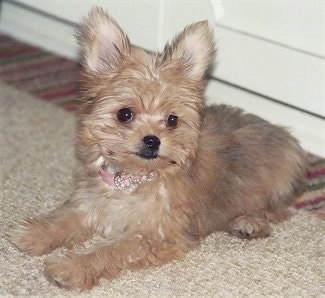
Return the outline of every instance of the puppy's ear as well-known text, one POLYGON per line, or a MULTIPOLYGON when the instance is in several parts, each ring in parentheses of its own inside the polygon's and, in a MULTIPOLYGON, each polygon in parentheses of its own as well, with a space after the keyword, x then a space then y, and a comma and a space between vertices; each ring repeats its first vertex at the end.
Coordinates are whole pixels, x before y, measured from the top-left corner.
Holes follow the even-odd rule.
POLYGON ((86 70, 94 72, 101 72, 110 69, 118 69, 123 62, 124 57, 130 55, 130 43, 128 37, 115 20, 108 15, 102 8, 94 7, 89 13, 88 17, 84 19, 76 35, 81 48, 81 61, 86 70))
POLYGON ((170 61, 176 63, 180 63, 182 67, 184 76, 197 80, 201 80, 204 76, 213 60, 216 52, 213 31, 211 30, 207 21, 200 21, 202 22, 195 23, 186 27, 183 32, 176 37, 171 44, 167 44, 165 48, 163 61, 168 63, 170 61))

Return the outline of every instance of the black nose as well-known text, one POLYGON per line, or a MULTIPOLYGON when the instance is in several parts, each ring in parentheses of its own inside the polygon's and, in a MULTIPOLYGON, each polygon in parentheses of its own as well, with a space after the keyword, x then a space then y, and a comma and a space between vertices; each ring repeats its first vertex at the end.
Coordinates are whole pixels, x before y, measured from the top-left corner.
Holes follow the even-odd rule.
POLYGON ((147 148, 149 148, 151 150, 158 150, 161 142, 160 143, 160 139, 156 136, 152 135, 148 135, 143 138, 143 141, 147 148))

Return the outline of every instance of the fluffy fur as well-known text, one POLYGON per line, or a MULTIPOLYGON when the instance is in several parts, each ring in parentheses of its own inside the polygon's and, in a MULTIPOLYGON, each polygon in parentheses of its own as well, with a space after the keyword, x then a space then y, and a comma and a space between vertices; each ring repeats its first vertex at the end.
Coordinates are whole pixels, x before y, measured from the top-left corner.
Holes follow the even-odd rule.
POLYGON ((198 245, 201 238, 215 231, 227 231, 242 238, 267 237, 270 233, 269 222, 276 223, 289 216, 287 208, 302 191, 304 186, 305 156, 297 141, 284 129, 238 109, 223 105, 205 107, 203 101, 206 73, 215 56, 213 34, 206 22, 199 22, 186 27, 162 53, 149 53, 139 48, 131 46, 127 36, 113 19, 99 8, 94 8, 83 22, 78 33, 83 69, 81 75, 83 103, 80 110, 76 150, 83 165, 80 170, 74 195, 58 209, 46 216, 21 222, 11 233, 12 242, 22 250, 32 255, 46 254, 61 246, 71 247, 96 235, 104 237, 105 241, 94 243, 87 253, 48 258, 45 271, 49 279, 64 287, 88 289, 95 285, 100 277, 115 278, 124 269, 134 269, 163 264, 171 260, 183 257, 185 253, 198 245), (142 183, 133 190, 119 190, 104 182, 100 171, 107 168, 114 174, 121 172, 137 177, 153 173, 153 179, 142 183), (118 115, 123 108, 133 115, 127 121, 121 120, 118 115), (144 142, 146 136, 159 138, 152 150, 153 141, 144 142), (177 116, 177 124, 169 122, 169 115, 177 116))

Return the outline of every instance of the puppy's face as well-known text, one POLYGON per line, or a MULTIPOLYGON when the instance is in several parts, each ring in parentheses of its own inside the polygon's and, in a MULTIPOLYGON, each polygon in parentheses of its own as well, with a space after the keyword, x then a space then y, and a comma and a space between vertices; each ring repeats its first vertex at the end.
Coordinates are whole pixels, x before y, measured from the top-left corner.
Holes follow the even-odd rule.
POLYGON ((127 36, 115 21, 100 9, 93 9, 80 28, 78 39, 81 46, 83 70, 82 75, 82 87, 84 103, 81 108, 77 148, 90 173, 95 175, 103 165, 128 173, 148 173, 154 171, 174 170, 185 165, 187 161, 194 158, 198 143, 204 86, 204 76, 215 54, 212 33, 205 22, 196 23, 188 27, 161 53, 148 53, 141 49, 131 46, 127 36))

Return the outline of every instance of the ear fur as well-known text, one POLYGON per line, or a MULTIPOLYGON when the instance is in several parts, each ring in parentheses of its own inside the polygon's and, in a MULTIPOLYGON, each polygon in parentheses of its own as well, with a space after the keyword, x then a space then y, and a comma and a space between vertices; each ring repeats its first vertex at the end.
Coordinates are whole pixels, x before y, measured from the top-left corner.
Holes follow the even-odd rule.
POLYGON ((89 13, 88 17, 84 19, 77 33, 77 40, 81 47, 81 61, 86 70, 94 72, 100 72, 109 69, 118 69, 123 61, 123 57, 130 55, 130 48, 131 48, 129 40, 125 32, 120 27, 116 21, 106 13, 105 13, 103 9, 98 7, 93 7, 89 13))
POLYGON ((173 40, 171 44, 167 44, 164 51, 164 56, 163 60, 166 62, 172 61, 177 62, 182 64, 184 71, 184 76, 197 80, 203 79, 205 74, 215 57, 216 52, 213 31, 210 29, 207 21, 201 21, 188 26, 173 40))

